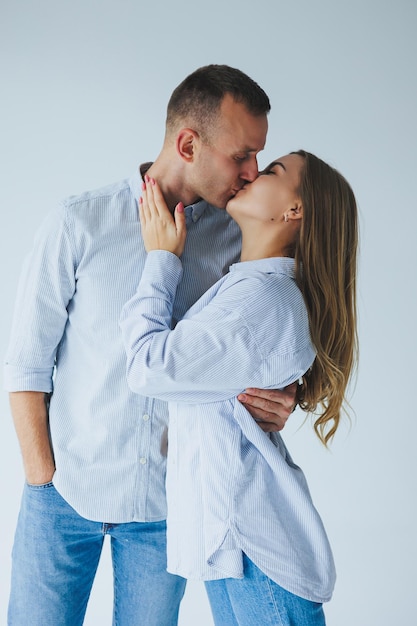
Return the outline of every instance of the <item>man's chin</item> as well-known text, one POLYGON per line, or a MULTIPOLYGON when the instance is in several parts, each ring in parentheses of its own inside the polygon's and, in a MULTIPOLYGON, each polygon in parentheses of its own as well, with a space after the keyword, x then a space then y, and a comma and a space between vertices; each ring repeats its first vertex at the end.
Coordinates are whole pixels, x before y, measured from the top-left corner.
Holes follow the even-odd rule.
POLYGON ((228 197, 225 208, 227 209, 228 208, 229 204, 233 203, 233 201, 236 197, 240 190, 228 197))
POLYGON ((227 209, 228 204, 232 201, 233 201, 236 196, 239 192, 241 190, 237 190, 239 191, 234 192, 227 197, 223 199, 223 200, 220 206, 219 205, 215 205, 222 209, 227 209))

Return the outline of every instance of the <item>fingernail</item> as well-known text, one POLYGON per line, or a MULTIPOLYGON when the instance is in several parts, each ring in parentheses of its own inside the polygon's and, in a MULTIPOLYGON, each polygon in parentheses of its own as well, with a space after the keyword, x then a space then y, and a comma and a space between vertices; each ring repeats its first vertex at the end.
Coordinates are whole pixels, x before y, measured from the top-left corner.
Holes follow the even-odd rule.
POLYGON ((176 208, 179 213, 183 213, 184 211, 184 206, 182 202, 178 203, 176 208))
POLYGON ((143 181, 142 183, 142 190, 145 190, 146 189, 146 185, 143 181))
POLYGON ((149 180, 150 180, 148 175, 146 173, 144 177, 145 181, 145 182, 149 182, 149 180))

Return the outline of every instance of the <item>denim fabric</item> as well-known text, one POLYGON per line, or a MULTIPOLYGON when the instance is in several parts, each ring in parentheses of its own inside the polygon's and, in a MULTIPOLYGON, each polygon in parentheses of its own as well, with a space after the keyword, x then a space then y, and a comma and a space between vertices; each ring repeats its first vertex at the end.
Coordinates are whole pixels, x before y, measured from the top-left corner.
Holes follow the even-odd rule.
POLYGON ((176 626, 178 617, 179 605, 185 589, 185 579, 166 572, 166 522, 110 524, 86 520, 75 512, 50 484, 39 486, 25 486, 16 532, 13 554, 11 589, 8 619, 8 626, 82 626, 88 601, 99 560, 105 535, 110 535, 114 575, 114 609, 113 626, 176 626))
POLYGON ((216 626, 326 626, 322 604, 303 599, 283 589, 264 574, 244 555, 244 579, 228 578, 205 583, 214 619, 216 626))

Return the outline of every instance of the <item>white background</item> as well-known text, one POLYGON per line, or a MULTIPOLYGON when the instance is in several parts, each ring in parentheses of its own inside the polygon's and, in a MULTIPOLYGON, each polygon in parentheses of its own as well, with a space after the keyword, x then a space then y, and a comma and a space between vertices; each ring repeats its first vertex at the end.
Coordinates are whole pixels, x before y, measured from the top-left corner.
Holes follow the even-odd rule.
MULTIPOLYGON (((359 293, 361 361, 352 401, 354 412, 351 428, 343 427, 329 453, 315 439, 308 423, 300 429, 304 416, 296 411, 284 433, 288 446, 307 474, 313 497, 325 523, 334 551, 339 576, 334 597, 326 607, 328 626, 415 626, 417 429, 416 424, 416 244, 417 48, 416 44, 417 6, 414 0, 327 0, 232 0, 188 1, 94 0, 0 0, 1 117, 0 256, 2 282, 0 316, 0 353, 6 350, 16 286, 22 261, 41 218, 63 197, 91 189, 130 175, 142 159, 155 159, 162 144, 166 104, 173 89, 189 72, 206 63, 226 63, 244 70, 268 92, 272 104, 269 137, 260 165, 293 149, 304 148, 331 162, 349 179, 356 193, 362 218, 359 293)), ((2 508, 0 542, 0 624, 5 625, 10 569, 10 555, 23 478, 21 459, 4 391, 0 398, 1 425, 0 466, 2 508)), ((107 544, 85 621, 88 626, 111 625, 111 577, 107 544)), ((180 626, 210 626, 212 622, 202 586, 190 583, 181 609, 180 626)))

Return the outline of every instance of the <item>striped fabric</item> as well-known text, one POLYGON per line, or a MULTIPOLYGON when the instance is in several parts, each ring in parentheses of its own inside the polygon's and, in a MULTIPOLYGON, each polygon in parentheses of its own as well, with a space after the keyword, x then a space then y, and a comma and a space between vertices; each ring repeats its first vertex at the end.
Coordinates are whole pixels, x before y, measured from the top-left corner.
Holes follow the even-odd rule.
POLYGON ((247 386, 278 388, 297 380, 313 362, 315 354, 310 340, 307 315, 302 296, 294 280, 294 261, 285 257, 234 264, 229 274, 212 287, 171 330, 171 316, 177 285, 181 286, 182 264, 176 256, 164 251, 153 251, 148 256, 137 293, 122 309, 121 326, 128 359, 128 383, 138 393, 169 401, 169 437, 167 486, 168 508, 168 570, 185 577, 206 580, 243 576, 242 557, 243 552, 267 575, 290 592, 316 602, 329 601, 334 587, 335 573, 331 549, 321 520, 314 506, 302 471, 292 460, 280 436, 265 434, 235 397, 247 386))
MULTIPOLYGON (((131 393, 126 382, 126 358, 118 323, 122 307, 136 291, 146 256, 141 238, 137 212, 137 200, 141 192, 141 177, 138 170, 132 178, 67 200, 46 218, 36 237, 32 251, 25 263, 18 291, 14 320, 4 372, 6 390, 53 392, 50 409, 50 424, 56 464, 54 483, 60 493, 78 513, 91 520, 113 523, 162 520, 166 515, 165 483, 168 409, 165 402, 131 393)), ((219 278, 238 257, 240 246, 239 230, 225 212, 201 202, 186 208, 189 235, 184 253, 185 271, 174 305, 174 317, 180 319, 188 308, 219 278)))

